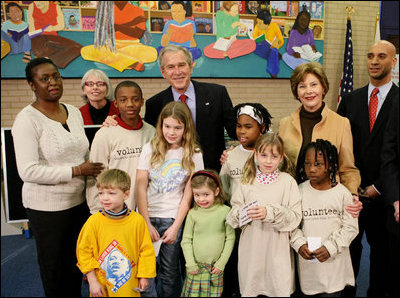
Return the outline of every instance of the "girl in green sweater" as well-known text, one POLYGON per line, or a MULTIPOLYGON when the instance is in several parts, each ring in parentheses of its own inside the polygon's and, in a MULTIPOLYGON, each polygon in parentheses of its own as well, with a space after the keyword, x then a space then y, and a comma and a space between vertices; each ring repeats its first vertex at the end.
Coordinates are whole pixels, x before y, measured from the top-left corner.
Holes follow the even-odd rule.
POLYGON ((214 170, 202 170, 193 174, 191 181, 191 185, 194 196, 194 206, 189 212, 187 216, 181 244, 186 262, 186 269, 187 273, 181 297, 217 297, 221 296, 223 288, 223 271, 232 251, 235 239, 235 234, 233 228, 226 223, 226 217, 231 208, 223 204, 226 197, 217 174, 214 170))

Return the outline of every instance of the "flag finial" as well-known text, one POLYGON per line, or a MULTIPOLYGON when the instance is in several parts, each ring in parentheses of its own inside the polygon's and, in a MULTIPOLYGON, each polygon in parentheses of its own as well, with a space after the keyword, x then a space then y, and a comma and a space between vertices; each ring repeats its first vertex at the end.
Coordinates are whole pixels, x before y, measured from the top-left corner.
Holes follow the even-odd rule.
POLYGON ((355 8, 352 6, 346 6, 347 18, 349 21, 351 18, 351 14, 355 13, 355 8))

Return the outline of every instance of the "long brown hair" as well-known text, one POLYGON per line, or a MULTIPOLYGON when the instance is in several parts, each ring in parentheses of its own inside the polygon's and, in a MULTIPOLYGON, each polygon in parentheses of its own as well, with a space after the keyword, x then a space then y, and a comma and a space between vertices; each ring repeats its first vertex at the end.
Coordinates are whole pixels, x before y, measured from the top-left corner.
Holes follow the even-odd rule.
POLYGON ((182 159, 182 168, 186 170, 191 174, 194 170, 195 166, 193 160, 193 155, 198 152, 201 152, 200 147, 196 140, 197 136, 190 110, 187 105, 181 102, 174 102, 174 101, 167 104, 160 113, 156 127, 156 136, 152 139, 151 144, 153 151, 150 161, 150 164, 153 168, 161 166, 165 160, 165 156, 168 150, 169 145, 164 137, 162 128, 164 119, 171 117, 184 125, 184 132, 182 138, 181 146, 183 147, 184 151, 182 159))
MULTIPOLYGON (((218 174, 215 170, 209 169, 205 169, 207 170, 202 170, 195 173, 194 174, 191 179, 191 185, 192 189, 200 188, 204 186, 209 188, 210 189, 215 193, 216 190, 219 189, 219 193, 218 194, 215 198, 214 204, 218 204, 222 205, 226 201, 227 197, 223 187, 221 187, 221 183, 218 174)), ((196 202, 194 201, 195 208, 197 206, 196 202)))

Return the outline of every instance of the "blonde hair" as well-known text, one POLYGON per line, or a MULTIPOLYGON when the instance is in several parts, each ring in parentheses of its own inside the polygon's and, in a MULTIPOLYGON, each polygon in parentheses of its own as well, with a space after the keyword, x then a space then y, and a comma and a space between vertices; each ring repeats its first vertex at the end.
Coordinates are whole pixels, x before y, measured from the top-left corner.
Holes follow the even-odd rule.
POLYGON ((97 177, 96 188, 118 189, 122 190, 124 192, 130 190, 131 184, 131 179, 129 175, 129 174, 124 171, 117 169, 108 169, 110 170, 105 170, 97 177))
POLYGON ((186 170, 191 174, 194 170, 195 166, 193 160, 194 153, 201 152, 200 147, 196 140, 197 136, 190 110, 187 105, 181 102, 176 102, 174 101, 167 104, 162 110, 158 118, 155 137, 152 139, 151 144, 153 151, 150 161, 150 165, 154 168, 161 165, 165 161, 165 157, 168 150, 169 144, 163 134, 163 125, 164 119, 171 117, 184 125, 184 132, 182 137, 181 146, 184 150, 182 161, 182 168, 186 170))
POLYGON ((241 181, 244 184, 253 184, 254 180, 256 176, 256 170, 255 153, 261 153, 265 151, 267 147, 276 147, 279 154, 283 156, 283 160, 279 167, 280 170, 292 174, 294 173, 294 168, 292 164, 284 152, 284 143, 280 136, 276 133, 266 133, 257 139, 254 150, 247 160, 245 164, 243 169, 243 173, 241 181))
POLYGON ((292 73, 290 78, 291 88, 292 94, 294 95, 295 99, 300 101, 298 97, 297 88, 300 82, 302 82, 306 74, 312 74, 316 76, 319 80, 324 90, 323 95, 323 100, 329 89, 329 83, 326 75, 321 64, 317 62, 308 62, 310 63, 305 63, 298 65, 292 73))
MULTIPOLYGON (((221 184, 218 174, 215 170, 209 169, 205 169, 207 170, 202 170, 195 173, 192 178, 191 181, 191 185, 192 189, 195 189, 200 188, 204 186, 209 188, 210 189, 215 193, 216 189, 219 188, 219 192, 217 196, 215 198, 214 204, 216 204, 223 205, 227 198, 227 196, 221 184)), ((194 203, 195 207, 199 207, 198 206, 194 200, 194 203)))

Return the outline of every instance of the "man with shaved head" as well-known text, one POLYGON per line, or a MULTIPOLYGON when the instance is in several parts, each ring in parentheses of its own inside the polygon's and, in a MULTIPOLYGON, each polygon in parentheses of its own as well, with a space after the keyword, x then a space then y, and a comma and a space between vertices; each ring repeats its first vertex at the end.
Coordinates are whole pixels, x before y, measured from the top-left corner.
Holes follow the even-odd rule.
MULTIPOLYGON (((388 287, 387 264, 387 236, 385 228, 386 214, 386 205, 384 200, 383 181, 386 178, 380 175, 381 159, 381 151, 384 133, 393 102, 399 101, 399 88, 391 80, 392 68, 394 68, 397 61, 395 56, 396 48, 388 41, 380 40, 372 45, 368 51, 366 59, 369 78, 369 84, 344 96, 338 107, 338 113, 350 120, 353 138, 353 148, 356 165, 360 171, 362 181, 359 193, 359 197, 363 204, 363 208, 360 213, 359 220, 359 234, 352 242, 350 248, 354 273, 356 279, 359 270, 362 248, 361 240, 365 231, 367 239, 370 246, 370 278, 367 296, 385 296, 388 287)), ((348 287, 347 296, 355 296, 356 287, 348 287)))

